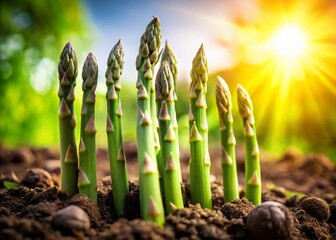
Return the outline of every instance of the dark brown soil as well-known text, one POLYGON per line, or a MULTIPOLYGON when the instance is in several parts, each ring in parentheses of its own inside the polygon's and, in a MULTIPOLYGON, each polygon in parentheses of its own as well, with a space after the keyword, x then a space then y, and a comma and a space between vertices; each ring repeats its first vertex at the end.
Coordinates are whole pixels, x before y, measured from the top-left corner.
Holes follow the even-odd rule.
MULTIPOLYGON (((134 144, 129 143, 125 146, 130 180, 130 192, 126 200, 125 216, 116 220, 114 215, 113 200, 108 169, 107 150, 100 149, 97 154, 98 158, 97 165, 99 182, 98 203, 94 203, 86 197, 79 195, 70 198, 58 189, 59 185, 59 152, 51 149, 21 148, 13 150, 0 148, 0 239, 265 239, 265 234, 258 236, 247 227, 247 218, 251 222, 252 217, 251 210, 257 210, 253 204, 243 197, 244 192, 241 188, 241 199, 224 204, 221 180, 220 151, 216 150, 211 150, 212 164, 212 189, 214 210, 203 209, 198 205, 189 204, 188 167, 189 154, 182 152, 181 162, 184 181, 183 189, 186 208, 176 210, 166 217, 166 224, 161 228, 152 223, 140 220, 138 179, 137 174, 136 149, 134 144), (85 211, 89 218, 91 226, 88 231, 80 227, 75 231, 64 231, 52 223, 53 219, 58 210, 74 204, 85 211), (17 188, 5 189, 4 181, 18 182, 21 186, 17 188), (48 172, 43 171, 35 168, 42 168, 48 172)), ((271 239, 336 239, 336 169, 329 159, 322 155, 312 155, 304 156, 294 149, 287 151, 281 159, 270 161, 262 158, 263 202, 274 201, 281 203, 281 208, 277 204, 267 203, 261 210, 261 219, 257 218, 256 222, 262 222, 266 220, 266 228, 275 228, 279 226, 287 226, 285 231, 289 236, 278 236, 271 239), (294 192, 302 193, 297 196, 294 192)), ((244 186, 244 153, 238 149, 237 157, 240 185, 244 186)), ((81 219, 74 219, 78 222, 68 224, 81 224, 81 219)), ((261 229, 261 234, 266 231, 261 229)))

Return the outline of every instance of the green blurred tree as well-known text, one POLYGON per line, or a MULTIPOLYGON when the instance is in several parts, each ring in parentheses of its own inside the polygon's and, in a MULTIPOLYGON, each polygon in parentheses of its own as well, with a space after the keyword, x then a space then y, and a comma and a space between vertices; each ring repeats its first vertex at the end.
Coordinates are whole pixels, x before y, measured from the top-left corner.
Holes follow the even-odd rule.
POLYGON ((57 69, 57 64, 61 50, 67 41, 81 42, 85 34, 84 29, 86 18, 85 10, 78 0, 72 1, 62 0, 56 1, 22 0, 0 1, 0 86, 0 144, 11 145, 25 144, 36 145, 47 145, 56 143, 58 138, 58 120, 57 116, 58 100, 56 95, 57 69), (77 40, 81 37, 81 41, 77 40))

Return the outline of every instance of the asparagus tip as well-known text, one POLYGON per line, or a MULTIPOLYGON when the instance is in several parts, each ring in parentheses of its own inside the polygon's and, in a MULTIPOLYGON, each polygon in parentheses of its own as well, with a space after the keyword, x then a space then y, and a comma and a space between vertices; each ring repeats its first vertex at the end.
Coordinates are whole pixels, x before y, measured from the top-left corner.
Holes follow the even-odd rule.
POLYGON ((89 52, 87 58, 93 59, 94 57, 93 53, 91 52, 89 52))
POLYGON ((204 44, 202 42, 199 50, 200 51, 204 51, 204 44))
POLYGON ((243 119, 244 118, 248 119, 251 124, 254 124, 253 110, 253 106, 252 101, 247 91, 239 84, 238 83, 237 96, 238 104, 239 108, 239 112, 243 119))
POLYGON ((229 88, 227 84, 224 79, 219 76, 217 76, 216 91, 216 100, 219 113, 220 114, 226 113, 230 111, 232 108, 231 96, 229 88))
POLYGON ((153 22, 154 23, 158 21, 159 21, 158 17, 153 15, 152 23, 153 22))
POLYGON ((70 42, 67 42, 64 48, 72 49, 72 46, 70 42))

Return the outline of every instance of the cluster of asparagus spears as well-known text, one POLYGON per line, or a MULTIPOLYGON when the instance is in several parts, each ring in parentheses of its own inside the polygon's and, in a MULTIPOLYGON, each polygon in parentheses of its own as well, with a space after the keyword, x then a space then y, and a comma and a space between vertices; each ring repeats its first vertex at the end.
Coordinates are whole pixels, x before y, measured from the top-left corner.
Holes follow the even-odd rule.
MULTIPOLYGON (((178 208, 184 208, 181 188, 182 180, 180 165, 177 116, 175 111, 176 95, 177 61, 167 41, 162 53, 160 49, 162 36, 159 18, 154 17, 141 37, 139 51, 136 61, 138 76, 136 83, 138 104, 137 125, 137 149, 138 153, 141 215, 143 219, 152 221, 160 225, 164 225, 165 215, 178 208), (160 66, 155 78, 154 68, 161 58, 160 66)), ((97 199, 96 160, 95 91, 97 86, 98 70, 97 61, 93 54, 89 53, 83 66, 82 75, 83 80, 82 87, 83 93, 79 147, 77 152, 75 136, 76 123, 73 106, 78 66, 77 57, 69 42, 62 51, 58 68, 60 84, 58 94, 60 99, 59 116, 61 160, 61 178, 62 190, 72 197, 75 193, 85 194, 96 203, 97 199)), ((210 156, 208 150, 208 127, 206 113, 207 105, 206 101, 208 74, 208 67, 203 45, 201 45, 192 63, 191 75, 189 119, 190 157, 190 199, 193 204, 200 203, 202 207, 212 209, 210 179, 210 156)), ((123 146, 121 126, 122 109, 120 95, 124 53, 120 39, 110 52, 107 62, 106 79, 107 118, 106 125, 114 206, 117 217, 124 213, 125 198, 129 190, 125 154, 123 146)), ((216 96, 221 134, 224 198, 226 202, 239 198, 238 182, 235 155, 235 139, 233 131, 232 103, 229 89, 223 78, 217 77, 216 96)), ((243 120, 245 130, 246 162, 246 197, 256 205, 261 203, 261 184, 259 156, 252 102, 247 92, 239 84, 238 89, 238 98, 239 112, 243 120)))

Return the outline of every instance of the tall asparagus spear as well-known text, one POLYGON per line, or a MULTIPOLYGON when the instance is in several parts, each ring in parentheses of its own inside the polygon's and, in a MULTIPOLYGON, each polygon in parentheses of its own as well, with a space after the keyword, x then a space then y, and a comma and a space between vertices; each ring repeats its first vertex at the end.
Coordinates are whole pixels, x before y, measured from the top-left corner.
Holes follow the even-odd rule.
POLYGON ((120 77, 123 70, 123 61, 124 53, 120 39, 117 44, 111 50, 107 63, 108 67, 105 74, 106 78, 107 92, 107 123, 106 128, 108 139, 108 144, 111 176, 113 196, 114 205, 117 217, 124 213, 125 198, 129 190, 126 164, 126 160, 123 147, 121 124, 121 119, 122 115, 120 95, 121 85, 120 77))
POLYGON ((221 136, 222 160, 223 183, 224 189, 224 198, 225 202, 229 202, 235 199, 239 198, 238 181, 236 165, 235 150, 235 145, 236 143, 233 131, 232 104, 230 91, 228 86, 224 80, 219 76, 217 77, 216 94, 216 100, 219 116, 221 136))
POLYGON ((152 91, 153 85, 154 67, 159 58, 159 50, 161 43, 161 32, 159 19, 155 16, 147 27, 141 38, 139 50, 139 53, 136 60, 136 67, 138 71, 138 79, 136 85, 138 89, 138 104, 137 127, 138 159, 139 163, 140 195, 141 215, 143 219, 153 221, 160 225, 164 224, 164 212, 162 200, 160 192, 159 176, 157 166, 155 149, 154 148, 154 131, 153 124, 155 124, 155 119, 152 118, 154 109, 152 108, 151 99, 150 99, 154 91, 152 91))
POLYGON ((95 56, 91 53, 89 53, 84 63, 83 68, 82 75, 83 81, 82 85, 83 95, 81 115, 81 137, 79 147, 79 164, 80 168, 78 182, 79 193, 86 195, 95 202, 97 202, 97 190, 96 167, 96 143, 95 110, 95 103, 96 99, 95 92, 97 86, 98 70, 97 62, 95 56))
POLYGON ((74 90, 78 69, 77 57, 70 43, 67 43, 64 48, 60 56, 60 61, 58 65, 58 71, 60 83, 58 93, 60 99, 59 116, 60 146, 61 170, 61 185, 62 189, 68 196, 72 196, 78 193, 77 183, 78 169, 78 160, 75 136, 76 119, 74 114, 73 103, 75 99, 74 90))
POLYGON ((251 201, 255 205, 261 204, 261 178, 259 156, 259 150, 258 146, 255 126, 255 122, 253 114, 253 105, 250 97, 246 90, 240 85, 238 85, 238 92, 237 96, 239 109, 239 112, 243 120, 244 125, 245 129, 244 133, 245 137, 245 149, 246 155, 245 160, 245 164, 246 198, 251 201))
POLYGON ((178 141, 177 143, 178 136, 175 131, 173 124, 176 120, 174 95, 173 77, 169 67, 169 63, 166 59, 161 65, 157 75, 155 84, 156 90, 156 100, 159 111, 158 116, 160 128, 160 138, 162 159, 165 167, 162 171, 163 173, 163 180, 166 213, 169 214, 173 209, 171 208, 183 208, 183 202, 180 178, 181 174, 179 160, 180 159, 178 141))
MULTIPOLYGON (((172 75, 174 83, 173 82, 174 92, 174 98, 175 102, 177 101, 176 88, 176 81, 178 73, 177 59, 176 58, 173 51, 168 43, 168 41, 166 41, 164 50, 163 50, 161 58, 161 65, 166 61, 168 61, 170 70, 171 70, 172 75)), ((178 129, 177 118, 176 113, 174 110, 172 113, 172 118, 173 122, 172 123, 175 133, 176 136, 178 136, 178 129)), ((181 170, 180 165, 180 161, 175 162, 177 163, 176 168, 181 170)), ((178 146, 179 146, 179 142, 178 137, 177 137, 175 141, 177 145, 178 146)), ((180 182, 182 182, 182 176, 178 176, 180 177, 180 182)), ((162 171, 163 173, 164 166, 162 167, 162 171)), ((179 148, 177 148, 176 151, 179 151, 179 148)), ((159 165, 160 174, 161 170, 159 165)))
POLYGON ((203 43, 195 56, 192 63, 191 77, 192 81, 190 87, 189 95, 191 102, 189 114, 190 150, 190 187, 191 203, 200 203, 203 208, 212 208, 210 180, 210 166, 211 164, 208 149, 208 127, 206 113, 207 104, 206 103, 206 98, 208 74, 208 69, 207 60, 204 52, 203 43))

